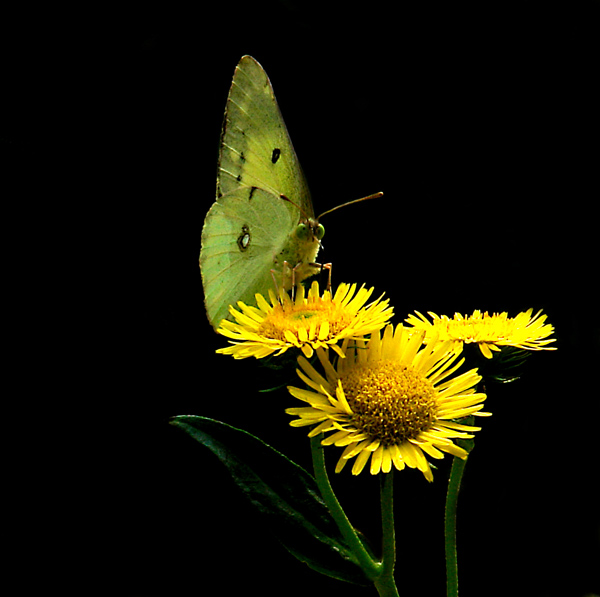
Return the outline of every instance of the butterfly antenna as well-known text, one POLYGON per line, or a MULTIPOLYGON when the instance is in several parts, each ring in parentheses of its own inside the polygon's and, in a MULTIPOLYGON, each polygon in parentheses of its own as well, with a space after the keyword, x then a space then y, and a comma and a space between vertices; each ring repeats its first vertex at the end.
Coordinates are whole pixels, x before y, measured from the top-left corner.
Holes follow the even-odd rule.
POLYGON ((280 198, 283 200, 288 202, 296 207, 307 221, 310 219, 309 217, 300 206, 291 200, 286 196, 284 194, 280 194, 280 198))
POLYGON ((319 221, 323 216, 343 207, 360 202, 373 199, 379 198, 383 196, 383 192, 378 192, 365 197, 364 197, 344 203, 322 213, 318 216, 317 221, 319 221))

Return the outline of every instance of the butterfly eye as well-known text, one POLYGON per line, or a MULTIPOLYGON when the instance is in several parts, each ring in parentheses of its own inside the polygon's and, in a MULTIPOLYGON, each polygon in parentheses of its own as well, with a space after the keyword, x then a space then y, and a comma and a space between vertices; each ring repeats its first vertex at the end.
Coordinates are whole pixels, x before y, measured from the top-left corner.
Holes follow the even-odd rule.
POLYGON ((315 227, 314 235, 319 241, 323 238, 325 231, 325 230, 323 226, 324 225, 318 224, 316 228, 315 227))
POLYGON ((303 223, 299 223, 296 229, 296 236, 301 240, 308 240, 309 236, 309 228, 307 224, 303 223))

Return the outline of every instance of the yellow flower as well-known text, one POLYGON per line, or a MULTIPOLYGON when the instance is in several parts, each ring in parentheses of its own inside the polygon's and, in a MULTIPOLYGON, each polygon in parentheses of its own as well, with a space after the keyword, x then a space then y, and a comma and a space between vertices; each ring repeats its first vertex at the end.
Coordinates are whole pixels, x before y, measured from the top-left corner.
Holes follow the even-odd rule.
POLYGON ((541 315, 541 309, 536 315, 532 317, 533 308, 514 317, 509 319, 506 312, 490 315, 486 312, 482 314, 479 310, 475 310, 471 316, 464 316, 456 312, 452 320, 444 315, 440 317, 434 313, 428 312, 433 322, 428 321, 422 314, 416 311, 416 315, 410 315, 405 321, 416 328, 425 330, 427 343, 433 335, 440 341, 451 340, 457 349, 462 349, 463 343, 477 343, 483 355, 488 359, 492 358, 492 351, 500 351, 502 346, 510 346, 530 350, 552 350, 556 348, 545 346, 556 340, 547 338, 555 331, 551 324, 543 324, 548 315, 541 315))
POLYGON ((456 422, 469 415, 489 415, 481 411, 486 395, 473 389, 481 379, 475 368, 457 376, 451 377, 464 361, 453 349, 451 342, 423 344, 424 331, 409 333, 406 327, 388 325, 381 338, 379 332, 372 335, 370 341, 358 340, 355 347, 348 349, 349 343, 345 341, 346 359, 339 359, 336 369, 321 349, 316 352, 325 371, 324 377, 305 359, 300 356, 298 374, 310 389, 287 387, 293 396, 307 403, 308 407, 290 408, 285 412, 300 417, 289 423, 295 427, 315 425, 308 435, 314 437, 321 433, 333 432, 322 440, 323 445, 334 445, 345 448, 337 464, 336 472, 341 471, 348 460, 356 457, 351 472, 356 475, 363 470, 370 457, 370 474, 388 473, 393 465, 400 471, 406 466, 420 470, 429 482, 434 478, 426 455, 441 459, 446 452, 465 459, 468 453, 451 440, 457 438, 473 438, 472 432, 481 428, 456 422))
POLYGON ((240 310, 230 307, 230 312, 236 321, 223 320, 217 331, 230 339, 231 346, 217 350, 218 353, 231 355, 238 359, 250 357, 262 358, 274 354, 279 355, 292 347, 300 348, 307 358, 311 358, 314 349, 332 347, 340 356, 344 356, 337 343, 347 338, 357 338, 380 330, 393 315, 393 309, 388 306, 388 300, 378 299, 365 306, 373 291, 362 286, 356 293, 356 284, 340 284, 333 296, 328 289, 320 296, 318 283, 314 281, 306 297, 303 286, 299 287, 294 301, 282 290, 278 298, 273 292, 269 291, 270 303, 260 294, 256 295, 257 307, 249 306, 240 301, 238 305, 240 310))

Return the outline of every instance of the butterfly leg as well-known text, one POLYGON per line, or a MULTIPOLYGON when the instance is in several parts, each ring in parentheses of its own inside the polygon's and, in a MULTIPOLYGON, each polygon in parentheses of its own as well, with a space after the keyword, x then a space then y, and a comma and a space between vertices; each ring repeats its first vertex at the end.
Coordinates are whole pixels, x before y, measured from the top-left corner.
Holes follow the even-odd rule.
POLYGON ((291 281, 291 296, 292 300, 295 300, 295 290, 297 285, 301 284, 303 280, 307 277, 303 269, 301 269, 304 265, 301 261, 292 268, 288 262, 284 262, 284 266, 286 266, 287 266, 287 270, 284 268, 284 271, 290 271, 289 274, 291 281))
POLYGON ((290 263, 284 260, 283 264, 284 288, 288 288, 285 277, 286 275, 290 281, 290 285, 289 289, 291 292, 291 296, 292 300, 295 300, 295 292, 296 286, 304 280, 306 276, 305 272, 301 269, 304 264, 300 262, 293 267, 292 267, 290 263))
POLYGON ((287 261, 283 261, 283 272, 282 276, 283 282, 283 286, 287 289, 287 283, 286 276, 291 282, 290 287, 292 302, 295 298, 296 272, 296 268, 291 266, 291 264, 287 261))
POLYGON ((326 290, 331 290, 332 270, 332 264, 330 263, 323 264, 315 263, 308 263, 308 264, 300 262, 291 271, 292 285, 292 289, 307 278, 317 275, 322 275, 323 271, 327 270, 328 274, 327 279, 326 290))
POLYGON ((276 296, 279 296, 279 286, 277 282, 276 275, 277 274, 276 270, 272 269, 270 271, 275 291, 276 296))
POLYGON ((328 270, 328 273, 326 290, 330 291, 331 290, 332 280, 332 265, 331 263, 321 264, 321 272, 322 274, 323 270, 328 270))
POLYGON ((282 270, 280 271, 273 269, 270 270, 271 275, 277 296, 279 296, 280 290, 280 286, 277 281, 278 276, 281 276, 281 288, 286 291, 292 290, 292 300, 294 297, 294 291, 297 280, 296 272, 296 268, 291 266, 290 262, 284 260, 282 270))

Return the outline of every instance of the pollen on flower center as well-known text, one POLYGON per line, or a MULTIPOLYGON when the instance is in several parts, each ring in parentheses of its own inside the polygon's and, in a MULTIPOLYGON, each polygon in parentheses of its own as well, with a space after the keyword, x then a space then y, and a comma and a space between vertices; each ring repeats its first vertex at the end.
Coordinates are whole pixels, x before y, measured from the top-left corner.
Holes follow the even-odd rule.
MULTIPOLYGON (((320 314, 315 311, 317 310, 305 309, 299 309, 294 312, 290 314, 290 320, 305 320, 316 316, 320 314)), ((321 311, 323 310, 318 310, 321 311)))
POLYGON ((278 304, 273 309, 264 319, 259 326, 258 333, 265 336, 285 341, 285 331, 291 332, 296 335, 300 329, 307 329, 307 325, 318 329, 323 322, 328 322, 330 335, 334 335, 349 324, 353 315, 330 301, 315 301, 307 305, 285 304, 278 304))
POLYGON ((489 317, 487 313, 482 316, 476 315, 469 319, 449 320, 445 322, 445 331, 448 336, 468 343, 486 340, 496 340, 501 339, 511 331, 508 323, 500 318, 496 317, 489 317))
POLYGON ((355 426, 363 432, 368 434, 374 439, 378 439, 386 446, 400 443, 405 440, 417 437, 419 433, 429 428, 436 419, 437 407, 436 391, 428 379, 411 368, 393 361, 384 361, 355 368, 340 378, 346 399, 354 414, 352 421, 355 426))

